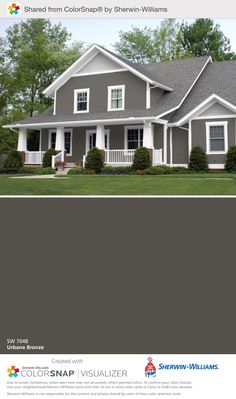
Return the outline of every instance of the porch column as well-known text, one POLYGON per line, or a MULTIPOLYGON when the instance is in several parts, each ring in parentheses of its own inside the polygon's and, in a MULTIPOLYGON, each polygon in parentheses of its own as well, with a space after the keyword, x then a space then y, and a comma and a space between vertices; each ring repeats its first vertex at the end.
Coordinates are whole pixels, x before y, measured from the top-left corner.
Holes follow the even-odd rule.
POLYGON ((17 150, 21 152, 23 152, 27 151, 27 132, 26 128, 20 128, 19 130, 18 141, 18 145, 17 150))
POLYGON ((163 124, 163 163, 166 164, 167 164, 167 128, 168 130, 167 125, 166 123, 164 126, 163 124))
POLYGON ((143 140, 143 146, 147 148, 152 149, 154 148, 154 131, 153 124, 148 122, 146 122, 144 123, 143 140))
POLYGON ((55 150, 58 151, 64 151, 64 127, 60 127, 62 126, 58 127, 57 126, 56 139, 55 150))
POLYGON ((105 134, 104 125, 99 125, 101 124, 97 125, 96 134, 96 146, 98 149, 105 150, 105 136, 104 138, 105 134))

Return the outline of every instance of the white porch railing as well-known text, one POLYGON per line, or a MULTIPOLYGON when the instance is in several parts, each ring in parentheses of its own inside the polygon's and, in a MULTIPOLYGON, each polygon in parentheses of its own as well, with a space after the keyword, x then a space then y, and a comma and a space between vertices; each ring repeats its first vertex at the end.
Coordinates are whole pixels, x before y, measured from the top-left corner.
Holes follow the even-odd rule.
POLYGON ((135 150, 122 149, 124 150, 104 150, 105 156, 104 162, 109 165, 130 165, 133 163, 133 159, 135 150))
POLYGON ((153 165, 159 165, 163 163, 162 153, 163 153, 162 149, 154 149, 153 152, 153 165))
POLYGON ((52 157, 52 168, 55 168, 57 162, 64 162, 64 151, 61 151, 61 152, 53 156, 52 157))
POLYGON ((26 164, 30 164, 31 165, 36 164, 41 165, 43 161, 43 157, 45 153, 46 152, 40 151, 25 151, 25 159, 24 163, 26 164))

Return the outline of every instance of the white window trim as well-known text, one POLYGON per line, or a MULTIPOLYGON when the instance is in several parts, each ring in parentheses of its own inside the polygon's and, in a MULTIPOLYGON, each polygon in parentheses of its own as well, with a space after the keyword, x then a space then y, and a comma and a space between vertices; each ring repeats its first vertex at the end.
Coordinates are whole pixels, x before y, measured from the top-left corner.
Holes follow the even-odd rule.
POLYGON ((89 112, 90 98, 90 88, 85 88, 83 89, 75 89, 74 92, 74 114, 81 113, 87 113, 89 112), (77 101, 78 93, 82 93, 80 92, 86 92, 87 94, 87 110, 79 111, 77 109, 77 101))
MULTIPOLYGON (((93 133, 97 134, 97 133, 96 129, 91 129, 93 130, 89 129, 90 130, 86 129, 86 155, 89 150, 89 135, 91 134, 95 134, 93 133)), ((107 142, 108 146, 107 150, 111 149, 110 148, 110 129, 104 129, 104 134, 108 135, 107 136, 107 140, 108 138, 107 142)))
MULTIPOLYGON (((70 151, 70 153, 66 154, 68 156, 72 156, 72 147, 73 133, 73 129, 71 128, 64 128, 64 134, 66 130, 66 132, 70 132, 71 134, 70 151)), ((57 135, 57 130, 55 129, 49 129, 48 142, 48 149, 52 148, 51 145, 51 139, 52 133, 56 133, 57 135)))
POLYGON ((207 154, 226 154, 226 153, 228 150, 228 121, 218 121, 216 122, 205 122, 206 128, 206 149, 207 154), (224 126, 224 142, 225 150, 223 151, 211 151, 210 148, 210 127, 212 126, 224 126))
POLYGON ((51 139, 52 133, 56 133, 57 135, 57 130, 55 129, 49 129, 48 142, 48 149, 52 148, 51 145, 51 139))
POLYGON ((108 101, 107 110, 110 111, 120 111, 125 109, 125 85, 118 85, 114 86, 108 86, 108 101), (117 89, 122 89, 122 107, 120 108, 111 108, 111 94, 112 90, 119 90, 117 89))
POLYGON ((144 133, 144 125, 129 125, 124 127, 124 148, 125 150, 130 151, 128 148, 128 130, 131 129, 143 129, 143 135, 144 133))
MULTIPOLYGON (((65 154, 67 155, 65 156, 72 156, 72 147, 73 133, 73 129, 71 128, 64 128, 64 135, 65 133, 66 132, 70 132, 71 136, 70 145, 70 152, 65 154)), ((65 143, 65 140, 64 141, 65 143)))

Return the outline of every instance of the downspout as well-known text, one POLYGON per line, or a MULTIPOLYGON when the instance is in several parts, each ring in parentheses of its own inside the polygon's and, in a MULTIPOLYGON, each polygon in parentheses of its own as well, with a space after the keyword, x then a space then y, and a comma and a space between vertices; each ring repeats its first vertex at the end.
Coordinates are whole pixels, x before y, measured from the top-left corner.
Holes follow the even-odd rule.
POLYGON ((19 134, 19 131, 15 130, 14 128, 10 127, 10 130, 18 134, 19 134))

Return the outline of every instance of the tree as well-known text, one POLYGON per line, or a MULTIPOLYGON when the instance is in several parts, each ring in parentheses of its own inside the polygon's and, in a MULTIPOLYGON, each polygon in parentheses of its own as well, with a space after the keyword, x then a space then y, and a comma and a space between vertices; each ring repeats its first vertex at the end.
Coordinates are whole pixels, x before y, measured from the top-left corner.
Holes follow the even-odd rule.
POLYGON ((218 61, 236 59, 236 56, 234 52, 231 52, 231 48, 230 41, 224 34, 220 29, 220 27, 218 24, 214 24, 213 20, 204 18, 206 19, 196 19, 192 24, 182 23, 180 28, 180 32, 182 39, 182 45, 184 53, 192 57, 193 56, 197 57, 201 56, 208 55, 212 57, 213 61, 218 61))
POLYGON ((71 36, 61 24, 53 25, 49 20, 41 19, 30 19, 15 24, 6 31, 6 37, 3 41, 2 50, 0 55, 0 59, 4 59, 4 64, 9 66, 9 70, 12 80, 12 86, 14 86, 14 95, 11 102, 14 107, 30 116, 42 111, 50 104, 50 100, 44 97, 42 93, 45 88, 51 84, 54 79, 58 76, 73 62, 80 56, 83 48, 83 43, 79 42, 68 47, 68 42, 71 36))
POLYGON ((160 27, 153 29, 148 29, 146 26, 143 30, 136 27, 132 27, 132 30, 128 32, 120 32, 119 35, 120 40, 114 46, 118 53, 131 61, 138 63, 143 63, 163 61, 182 58, 182 50, 180 30, 179 24, 173 19, 166 19, 161 22, 160 27))

